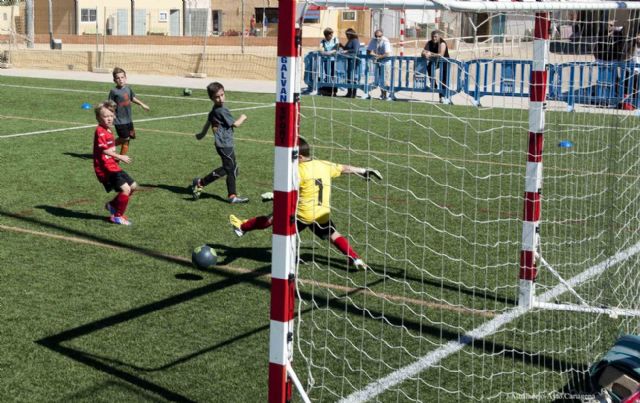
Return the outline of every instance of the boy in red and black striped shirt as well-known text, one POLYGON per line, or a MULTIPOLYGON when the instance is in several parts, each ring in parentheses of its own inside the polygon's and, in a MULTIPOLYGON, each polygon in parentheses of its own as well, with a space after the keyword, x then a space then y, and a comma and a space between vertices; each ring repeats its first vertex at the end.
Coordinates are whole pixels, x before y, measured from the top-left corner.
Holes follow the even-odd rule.
POLYGON ((107 192, 114 190, 119 192, 112 200, 106 203, 105 207, 110 213, 109 221, 115 224, 124 225, 131 225, 131 221, 124 215, 131 195, 137 187, 135 180, 119 167, 119 161, 129 164, 132 160, 129 156, 117 154, 115 139, 111 130, 115 115, 114 115, 116 104, 112 101, 105 101, 96 106, 95 113, 98 124, 94 134, 93 157, 93 163, 96 176, 107 192))

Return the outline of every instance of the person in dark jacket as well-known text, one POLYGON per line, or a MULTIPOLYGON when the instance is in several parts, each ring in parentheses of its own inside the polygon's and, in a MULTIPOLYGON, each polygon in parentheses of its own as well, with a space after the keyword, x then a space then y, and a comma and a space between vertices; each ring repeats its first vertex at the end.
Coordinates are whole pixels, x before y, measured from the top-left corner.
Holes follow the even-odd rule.
MULTIPOLYGON (((347 43, 344 45, 340 45, 343 55, 347 56, 346 71, 348 84, 357 84, 355 77, 356 76, 357 58, 360 47, 360 41, 356 31, 352 28, 348 28, 345 32, 347 39, 347 43)), ((349 88, 347 91, 346 97, 355 98, 357 90, 356 88, 349 88)))
POLYGON ((441 80, 439 80, 443 87, 438 86, 437 74, 436 72, 440 63, 441 58, 449 59, 449 55, 447 43, 441 37, 439 31, 431 31, 431 39, 426 43, 421 55, 429 60, 427 64, 427 74, 429 77, 433 71, 433 73, 436 84, 433 89, 440 88, 439 95, 441 103, 443 100, 443 95, 445 90, 448 86, 448 64, 446 60, 441 64, 442 67, 440 73, 441 80))

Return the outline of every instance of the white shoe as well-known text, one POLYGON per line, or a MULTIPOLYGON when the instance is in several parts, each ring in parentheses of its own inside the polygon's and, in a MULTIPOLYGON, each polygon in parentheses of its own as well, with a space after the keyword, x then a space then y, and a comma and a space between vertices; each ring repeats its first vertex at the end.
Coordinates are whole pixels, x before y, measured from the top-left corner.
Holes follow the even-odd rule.
POLYGON ((359 259, 354 259, 353 262, 352 261, 354 267, 360 270, 365 270, 369 268, 369 267, 363 260, 358 258, 359 259))

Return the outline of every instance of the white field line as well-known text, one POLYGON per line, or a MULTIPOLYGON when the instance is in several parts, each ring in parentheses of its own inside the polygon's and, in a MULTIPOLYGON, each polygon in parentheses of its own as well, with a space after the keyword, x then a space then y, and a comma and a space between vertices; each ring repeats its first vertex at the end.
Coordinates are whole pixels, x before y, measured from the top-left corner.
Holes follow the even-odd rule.
MULTIPOLYGON (((92 124, 90 125, 86 125, 76 126, 68 128, 54 129, 22 133, 6 135, 0 135, 0 139, 7 138, 27 136, 41 134, 75 130, 90 128, 96 127, 96 124, 92 124)), ((158 121, 172 119, 177 119, 189 117, 208 115, 209 112, 201 112, 199 113, 188 114, 182 115, 172 116, 152 118, 142 119, 137 119, 136 122, 145 122, 158 121)), ((231 111, 241 111, 245 110, 265 108, 272 107, 276 104, 271 103, 266 105, 248 107, 231 109, 231 111)))
MULTIPOLYGON (((3 87, 7 87, 25 89, 30 89, 50 91, 83 93, 92 94, 105 94, 105 91, 87 90, 64 88, 28 86, 9 84, 0 84, 3 87)), ((204 101, 211 102, 209 98, 204 98, 180 96, 174 96, 151 94, 138 93, 135 95, 142 97, 147 97, 171 99, 175 99, 197 101, 204 101)), ((264 102, 236 101, 229 100, 224 103, 231 103, 255 105, 264 105, 264 102)))
MULTIPOLYGON (((340 401, 342 402, 360 402, 372 399, 392 387, 406 380, 435 365, 440 361, 457 352, 474 341, 484 338, 494 333, 502 327, 528 312, 528 308, 516 307, 511 310, 498 316, 464 335, 458 341, 452 341, 424 356, 414 363, 399 369, 384 377, 370 384, 362 390, 355 392, 340 401)), ((640 252, 640 242, 621 252, 573 277, 567 281, 570 286, 574 287, 602 273, 609 268, 632 257, 640 252)), ((566 292, 568 288, 560 284, 538 297, 541 302, 548 302, 554 298, 566 292)))
MULTIPOLYGON (((347 111, 355 113, 360 113, 384 115, 405 116, 413 117, 442 118, 444 115, 400 112, 392 112, 380 111, 374 108, 356 109, 345 109, 329 107, 307 106, 302 106, 302 110, 310 109, 325 110, 341 112, 347 111)), ((32 89, 53 91, 104 94, 104 91, 72 89, 47 87, 27 86, 8 84, 0 84, 0 86, 25 89, 32 89)), ((141 97, 149 97, 198 101, 204 101, 211 102, 206 98, 171 96, 137 93, 141 97)), ((559 123, 558 126, 576 127, 593 129, 609 129, 609 127, 589 125, 577 125, 574 123, 559 123)), ((225 103, 231 103, 255 105, 265 105, 265 102, 235 101, 225 101, 225 103)), ((525 125, 528 122, 525 120, 509 120, 504 123, 525 125)), ((496 121, 493 119, 467 117, 466 120, 471 121, 496 121)))
MULTIPOLYGON (((414 299, 391 294, 379 293, 357 287, 350 287, 308 279, 300 279, 304 283, 349 294, 353 294, 357 293, 380 299, 397 301, 435 309, 447 309, 454 312, 487 317, 494 317, 492 312, 448 306, 438 303, 433 303, 422 300, 414 299)), ((123 246, 113 245, 84 238, 54 234, 46 232, 37 231, 19 227, 14 227, 0 224, 0 231, 7 231, 16 233, 20 233, 77 243, 143 254, 144 252, 132 250, 123 246)), ((148 251, 147 255, 168 258, 174 260, 190 263, 189 259, 179 256, 171 255, 154 251, 148 251)), ((252 272, 251 270, 229 265, 218 265, 217 268, 224 268, 230 271, 243 274, 252 272)), ((271 278, 271 273, 265 273, 259 277, 271 278)))

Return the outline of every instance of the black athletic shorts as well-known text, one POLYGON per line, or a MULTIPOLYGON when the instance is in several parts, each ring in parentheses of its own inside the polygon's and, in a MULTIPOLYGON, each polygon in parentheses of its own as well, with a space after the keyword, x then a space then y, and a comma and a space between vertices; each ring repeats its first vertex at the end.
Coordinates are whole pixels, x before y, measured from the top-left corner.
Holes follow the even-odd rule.
POLYGON ((306 228, 310 228, 313 233, 320 238, 324 240, 328 239, 336 230, 334 225, 332 221, 330 220, 324 224, 320 224, 315 222, 310 224, 304 223, 299 220, 298 219, 296 223, 298 232, 300 232, 306 228))
POLYGON ((117 134, 120 139, 126 140, 131 139, 135 139, 135 131, 134 127, 133 122, 129 122, 131 123, 115 125, 115 127, 117 134))
POLYGON ((126 171, 120 171, 109 175, 107 179, 103 184, 104 188, 105 188, 106 192, 111 192, 112 190, 119 191, 124 184, 132 185, 135 181, 126 171))

